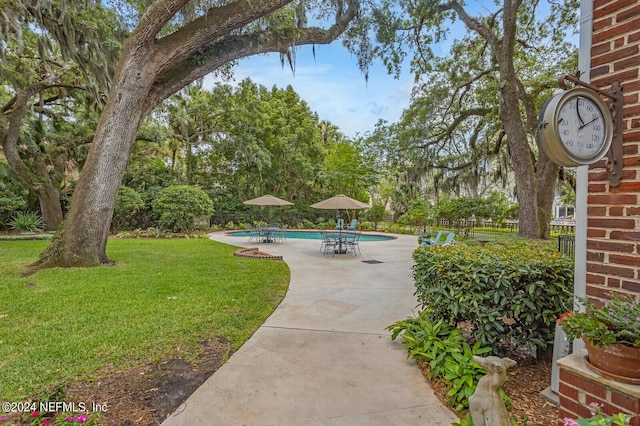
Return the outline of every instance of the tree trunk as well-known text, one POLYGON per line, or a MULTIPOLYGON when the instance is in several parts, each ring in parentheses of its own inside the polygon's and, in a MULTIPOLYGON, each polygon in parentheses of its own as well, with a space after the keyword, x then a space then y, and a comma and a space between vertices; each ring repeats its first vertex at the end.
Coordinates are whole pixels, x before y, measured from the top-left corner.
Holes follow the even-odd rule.
POLYGON ((538 200, 538 188, 536 184, 536 175, 533 156, 529 146, 529 142, 522 118, 518 89, 518 81, 513 59, 517 24, 517 14, 520 3, 518 0, 513 1, 505 0, 503 11, 503 23, 504 35, 502 41, 494 43, 500 70, 500 90, 501 94, 500 115, 508 140, 510 155, 515 170, 516 190, 519 206, 519 235, 528 238, 541 238, 541 233, 538 200))
POLYGON ((111 262, 106 253, 107 239, 115 204, 115 200, 127 166, 135 137, 145 113, 143 106, 151 85, 149 77, 150 71, 143 66, 150 63, 143 59, 134 57, 123 63, 114 80, 114 89, 110 94, 96 131, 95 136, 74 195, 70 210, 64 223, 60 238, 56 238, 41 256, 35 266, 42 267, 58 266, 69 267, 88 267, 111 262))
POLYGON ((60 191, 53 185, 48 185, 40 190, 36 191, 39 202, 45 229, 47 231, 55 231, 62 222, 63 220, 63 215, 60 200, 60 191))
POLYGON ((550 228, 551 216, 556 185, 560 168, 547 157, 541 147, 539 147, 539 154, 538 161, 536 165, 537 171, 538 217, 539 215, 540 233, 539 238, 546 239, 550 237, 550 228))
POLYGON ((44 87, 48 82, 41 83, 32 85, 17 95, 13 110, 8 114, 0 116, 0 142, 7 162, 14 171, 22 183, 35 192, 38 198, 45 227, 49 231, 56 230, 62 221, 63 217, 59 189, 52 179, 42 158, 36 158, 37 169, 33 171, 21 157, 17 148, 20 134, 20 127, 27 110, 27 103, 33 94, 44 87))

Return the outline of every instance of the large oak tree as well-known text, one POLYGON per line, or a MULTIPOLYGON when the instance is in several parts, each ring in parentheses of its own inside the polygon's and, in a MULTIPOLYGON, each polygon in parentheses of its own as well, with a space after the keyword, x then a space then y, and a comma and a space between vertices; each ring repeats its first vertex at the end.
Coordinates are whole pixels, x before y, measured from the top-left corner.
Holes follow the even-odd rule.
MULTIPOLYGON (((397 71, 406 55, 412 55, 411 64, 418 80, 438 78, 443 75, 451 80, 440 84, 433 79, 431 89, 452 88, 451 103, 439 94, 444 105, 458 104, 459 98, 466 101, 455 108, 447 108, 453 115, 438 136, 437 129, 428 145, 428 149, 437 148, 439 144, 450 139, 454 131, 463 132, 470 147, 480 135, 487 135, 486 123, 491 114, 498 118, 501 129, 491 132, 498 136, 491 142, 492 148, 482 148, 491 153, 497 153, 503 144, 507 146, 515 177, 517 199, 519 203, 519 235, 532 238, 544 238, 549 236, 549 224, 556 180, 559 169, 536 144, 537 118, 541 91, 550 88, 558 75, 550 75, 559 68, 558 64, 568 65, 574 57, 566 38, 576 27, 577 2, 570 0, 546 3, 547 13, 542 10, 545 2, 537 0, 497 0, 491 5, 472 5, 461 1, 419 0, 381 0, 382 6, 371 13, 377 32, 378 48, 360 50, 364 65, 376 54, 383 57, 391 71, 397 71), (455 63, 444 64, 459 74, 453 75, 431 73, 439 63, 432 49, 444 40, 451 22, 456 20, 462 21, 469 34, 466 43, 453 44, 459 57, 468 57, 465 69, 455 69, 455 63), (494 86, 493 105, 488 105, 486 100, 467 102, 470 93, 480 87, 484 89, 494 86), (475 57, 483 59, 474 65, 470 63, 475 57), (469 129, 460 130, 465 122, 469 129)), ((362 37, 366 32, 360 31, 353 33, 362 37)), ((423 97, 428 98, 429 93, 422 93, 423 97)), ((416 146, 424 141, 416 140, 416 146)), ((356 46, 367 46, 361 42, 356 46)))
MULTIPOLYGON (((318 1, 298 0, 250 0, 201 2, 196 5, 186 0, 155 0, 143 9, 120 54, 96 133, 63 227, 47 250, 41 256, 37 266, 91 266, 110 262, 106 252, 107 237, 117 194, 142 120, 162 101, 191 83, 241 58, 262 53, 279 52, 286 57, 295 45, 329 43, 337 38, 358 15, 359 4, 358 0, 326 0, 318 1), (307 13, 314 13, 313 22, 326 22, 328 16, 334 20, 328 28, 307 26, 307 13), (181 21, 180 17, 187 9, 195 19, 181 21)), ((64 19, 62 11, 56 10, 51 3, 42 8, 42 2, 32 1, 26 3, 26 10, 50 32, 51 36, 63 38, 67 34, 54 25, 57 19, 64 19)))

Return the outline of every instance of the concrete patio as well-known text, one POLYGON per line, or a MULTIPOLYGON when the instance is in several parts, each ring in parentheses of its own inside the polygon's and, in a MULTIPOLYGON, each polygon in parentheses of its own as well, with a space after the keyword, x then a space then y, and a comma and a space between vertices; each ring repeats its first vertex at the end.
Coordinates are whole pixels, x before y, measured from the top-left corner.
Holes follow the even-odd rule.
MULTIPOLYGON (((392 241, 360 242, 362 255, 324 256, 319 250, 321 241, 289 238, 287 244, 259 244, 261 250, 276 255, 281 255, 291 270, 291 280, 288 292, 282 303, 249 340, 181 406, 161 424, 165 426, 186 425, 421 425, 448 425, 459 420, 455 414, 441 404, 399 340, 394 342, 385 327, 412 314, 416 304, 411 274, 412 259, 411 254, 417 246, 417 237, 400 235, 392 241)), ((210 234, 213 240, 243 247, 249 247, 246 237, 232 237, 221 232, 210 234)), ((256 258, 256 262, 273 262, 256 258)))

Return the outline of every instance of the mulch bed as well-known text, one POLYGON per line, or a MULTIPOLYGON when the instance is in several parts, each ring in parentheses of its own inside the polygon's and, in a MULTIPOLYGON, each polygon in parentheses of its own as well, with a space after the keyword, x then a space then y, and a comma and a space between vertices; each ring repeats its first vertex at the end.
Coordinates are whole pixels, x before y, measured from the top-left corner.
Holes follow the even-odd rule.
MULTIPOLYGON (((534 363, 530 360, 518 360, 518 364, 508 370, 508 378, 503 387, 504 391, 513 401, 512 406, 509 410, 510 415, 516 419, 520 425, 533 426, 549 426, 557 424, 558 412, 558 407, 540 396, 540 392, 551 385, 551 361, 543 361, 534 363)), ((440 380, 428 378, 437 397, 446 405, 448 400, 446 384, 440 380)), ((426 378, 428 369, 425 365, 420 366, 426 378)))

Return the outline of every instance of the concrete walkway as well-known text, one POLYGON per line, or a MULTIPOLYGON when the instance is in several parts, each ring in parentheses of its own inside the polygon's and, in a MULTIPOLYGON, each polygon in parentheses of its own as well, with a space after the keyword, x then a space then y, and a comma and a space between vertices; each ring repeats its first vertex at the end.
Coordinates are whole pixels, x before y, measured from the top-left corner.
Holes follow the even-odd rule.
MULTIPOLYGON (((398 239, 390 241, 360 242, 362 254, 358 256, 348 255, 323 256, 319 251, 320 240, 288 239, 287 244, 259 244, 262 251, 283 256, 291 271, 290 287, 282 303, 249 340, 182 405, 164 422, 162 426, 309 425, 353 426, 358 425, 450 425, 459 419, 439 402, 414 362, 407 358, 407 353, 399 339, 394 342, 385 327, 412 314, 416 304, 411 274, 412 252, 417 246, 417 237, 398 235, 398 239), (382 263, 367 263, 363 261, 377 261, 382 263)), ((247 238, 214 233, 211 239, 248 248, 247 238)), ((254 260, 258 262, 268 262, 272 260, 254 260)))

